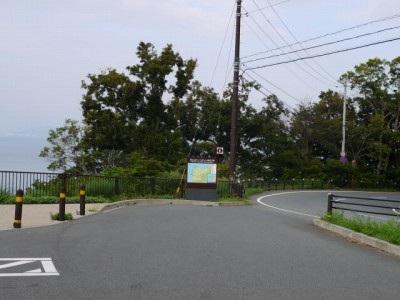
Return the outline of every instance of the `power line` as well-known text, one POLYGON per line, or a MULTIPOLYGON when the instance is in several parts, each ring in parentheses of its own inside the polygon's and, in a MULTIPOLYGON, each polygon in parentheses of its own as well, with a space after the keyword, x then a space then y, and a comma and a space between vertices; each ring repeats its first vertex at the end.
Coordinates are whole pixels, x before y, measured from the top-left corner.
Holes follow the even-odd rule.
POLYGON ((334 32, 319 36, 312 38, 299 42, 294 43, 290 45, 281 47, 266 51, 259 52, 245 56, 242 57, 243 59, 255 56, 269 52, 286 48, 290 46, 298 45, 300 43, 304 44, 305 43, 316 40, 348 31, 352 30, 369 25, 380 22, 382 22, 398 18, 400 17, 400 14, 396 14, 398 15, 395 15, 376 20, 375 20, 365 23, 351 27, 347 28, 334 32))
POLYGON ((259 12, 265 9, 272 8, 274 6, 275 6, 288 2, 292 1, 290 0, 285 0, 287 1, 282 1, 278 3, 274 3, 273 5, 270 4, 269 6, 261 8, 259 8, 255 10, 247 12, 246 13, 247 17, 250 14, 257 12, 259 12))
MULTIPOLYGON (((286 45, 290 45, 289 44, 279 31, 276 28, 266 16, 263 11, 261 13, 264 18, 271 26, 276 33, 283 41, 286 45)), ((319 76, 323 78, 328 81, 327 83, 332 85, 329 81, 331 80, 327 78, 310 65, 308 62, 304 61, 303 63, 309 68, 319 76)), ((303 72, 304 71, 315 79, 319 80, 320 82, 324 82, 321 80, 322 79, 315 76, 304 69, 302 68, 303 72)), ((252 1, 257 8, 259 7, 255 0, 252 0, 252 1)), ((295 54, 299 57, 299 56, 296 52, 295 54)), ((272 9, 275 11, 273 8, 272 9)))
MULTIPOLYGON (((264 57, 243 61, 245 63, 253 62, 262 60, 276 57, 281 56, 287 54, 291 54, 295 52, 300 52, 306 50, 314 49, 322 47, 339 43, 351 40, 368 36, 380 33, 391 30, 398 29, 400 28, 400 26, 395 26, 397 27, 393 27, 387 28, 373 32, 368 33, 355 36, 348 38, 337 40, 332 42, 324 43, 322 44, 296 50, 279 54, 276 54, 264 57)), ((271 51, 268 52, 272 52, 272 49, 271 51)))
POLYGON ((233 5, 233 7, 225 33, 222 44, 221 45, 219 53, 216 64, 215 65, 210 82, 210 86, 211 86, 216 72, 217 67, 219 63, 219 62, 222 52, 225 42, 230 26, 232 19, 233 14, 235 9, 235 5, 233 5))
POLYGON ((372 43, 353 47, 345 49, 328 52, 326 53, 318 54, 306 57, 301 57, 297 59, 269 64, 264 65, 255 67, 250 67, 244 70, 244 71, 258 69, 268 67, 285 64, 313 58, 331 55, 335 54, 354 50, 372 46, 381 44, 395 41, 400 40, 400 37, 395 37, 397 38, 392 38, 390 39, 372 43))
MULTIPOLYGON (((267 95, 267 94, 263 92, 259 89, 257 89, 257 91, 264 95, 267 98, 271 95, 275 95, 277 98, 279 100, 290 109, 292 110, 296 110, 294 108, 281 99, 274 93, 270 91, 264 86, 261 84, 256 80, 248 74, 246 74, 253 82, 257 82, 260 86, 262 88, 267 91, 270 95, 267 95)), ((242 78, 242 79, 248 82, 250 82, 250 81, 243 77, 242 78)))
MULTIPOLYGON (((302 77, 300 76, 292 70, 287 66, 286 65, 287 70, 295 77, 299 80, 309 88, 317 92, 319 91, 312 85, 308 82, 302 77)), ((264 43, 263 41, 252 28, 245 20, 244 21, 248 26, 256 37, 263 43, 264 43)), ((281 55, 285 55, 283 54, 279 54, 279 56, 281 55)), ((266 44, 265 47, 267 47, 266 44)))
MULTIPOLYGON (((330 83, 328 83, 322 80, 318 77, 311 73, 307 70, 298 64, 296 62, 296 66, 302 70, 302 71, 306 73, 310 76, 314 78, 314 79, 319 81, 325 84, 327 84, 333 86, 335 86, 330 83)), ((278 44, 274 41, 256 21, 250 14, 249 16, 253 21, 259 28, 268 38, 275 46, 279 48, 278 44)), ((289 56, 287 57, 290 59, 291 59, 289 56)), ((245 11, 247 10, 243 8, 245 11)), ((280 50, 280 51, 284 52, 281 50, 280 50)))
MULTIPOLYGON (((257 73, 253 70, 248 70, 250 71, 257 76, 277 89, 289 97, 298 102, 302 102, 300 100, 286 92, 286 91, 274 84, 270 81, 268 80, 264 77, 257 73)), ((251 77, 248 73, 247 76, 251 77)))
MULTIPOLYGON (((271 6, 271 8, 275 14, 284 26, 286 29, 298 44, 305 52, 309 55, 309 54, 298 40, 293 33, 288 27, 286 24, 277 12, 274 7, 271 6)), ((314 63, 323 71, 335 81, 333 82, 336 82, 336 78, 332 75, 324 68, 314 59, 313 58, 314 63)), ((289 48, 293 50, 292 46, 288 46, 291 47, 289 48)), ((269 0, 267 0, 268 4, 270 4, 269 0)))

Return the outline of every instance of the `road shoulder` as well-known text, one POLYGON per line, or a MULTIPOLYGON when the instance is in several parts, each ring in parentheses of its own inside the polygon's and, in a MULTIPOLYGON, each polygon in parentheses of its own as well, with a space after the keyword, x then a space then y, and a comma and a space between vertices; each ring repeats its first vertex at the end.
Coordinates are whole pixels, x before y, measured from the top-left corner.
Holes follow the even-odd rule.
POLYGON ((395 245, 385 241, 372 237, 366 235, 358 232, 353 231, 349 229, 339 226, 323 221, 319 219, 314 219, 313 222, 315 226, 328 230, 337 234, 349 240, 378 249, 396 256, 400 257, 400 246, 395 245))

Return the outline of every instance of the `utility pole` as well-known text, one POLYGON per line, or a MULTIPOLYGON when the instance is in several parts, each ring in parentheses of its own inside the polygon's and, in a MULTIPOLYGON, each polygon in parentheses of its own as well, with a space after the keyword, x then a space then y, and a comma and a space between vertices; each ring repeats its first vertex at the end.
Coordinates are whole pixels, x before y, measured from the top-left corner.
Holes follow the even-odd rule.
POLYGON ((347 162, 345 145, 346 117, 347 91, 347 80, 345 80, 343 84, 344 84, 343 106, 343 112, 342 131, 342 144, 339 161, 343 163, 345 163, 347 162))
POLYGON ((241 17, 241 4, 242 0, 237 0, 236 25, 235 50, 234 65, 233 90, 231 107, 231 134, 230 157, 229 179, 232 184, 235 180, 236 166, 237 146, 238 108, 238 97, 239 79, 240 57, 240 39, 241 17))
POLYGON ((346 121, 346 111, 347 93, 347 81, 345 81, 344 84, 344 88, 343 105, 343 114, 342 131, 342 145, 341 152, 344 153, 345 153, 345 139, 346 121))

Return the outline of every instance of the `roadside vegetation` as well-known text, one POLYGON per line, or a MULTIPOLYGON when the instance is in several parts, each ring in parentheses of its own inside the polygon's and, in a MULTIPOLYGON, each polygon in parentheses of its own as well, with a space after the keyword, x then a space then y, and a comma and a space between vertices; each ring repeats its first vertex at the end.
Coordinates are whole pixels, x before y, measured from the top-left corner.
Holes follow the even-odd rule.
POLYGON ((400 218, 395 219, 391 219, 384 221, 380 221, 372 220, 369 218, 359 216, 354 218, 346 218, 343 212, 334 212, 331 214, 325 214, 321 219, 324 221, 340 226, 350 229, 357 232, 389 242, 393 244, 400 245, 400 218))

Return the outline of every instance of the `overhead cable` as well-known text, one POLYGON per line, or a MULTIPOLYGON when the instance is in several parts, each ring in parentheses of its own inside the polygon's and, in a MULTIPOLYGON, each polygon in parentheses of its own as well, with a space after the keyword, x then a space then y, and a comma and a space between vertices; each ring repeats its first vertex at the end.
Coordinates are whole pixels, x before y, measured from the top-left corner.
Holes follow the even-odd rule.
MULTIPOLYGON (((347 41, 364 37, 380 33, 391 30, 398 29, 400 28, 400 26, 395 26, 397 27, 393 27, 387 28, 373 32, 368 33, 359 35, 352 37, 338 40, 331 42, 325 43, 318 45, 313 46, 292 51, 279 54, 276 54, 259 58, 249 60, 245 60, 242 62, 247 63, 272 58, 285 55, 286 54, 291 54, 296 52, 300 52, 306 50, 314 49, 322 47, 339 43, 347 41)), ((268 51, 272 53, 272 50, 268 51)), ((286 45, 285 47, 282 48, 286 48, 286 45)))
MULTIPOLYGON (((286 92, 285 90, 272 83, 272 82, 268 80, 264 77, 257 73, 253 70, 250 70, 251 72, 263 80, 268 83, 272 86, 274 87, 289 97, 298 102, 302 102, 300 100, 286 92)), ((247 76, 251 77, 248 73, 247 76)))
POLYGON ((386 43, 395 41, 400 40, 400 37, 395 37, 397 38, 393 38, 381 41, 363 45, 353 47, 345 49, 338 50, 320 54, 312 55, 313 56, 302 57, 295 59, 287 61, 280 62, 268 64, 260 66, 246 68, 244 71, 245 72, 248 70, 253 70, 268 67, 279 65, 296 62, 298 61, 315 58, 318 57, 326 56, 335 54, 354 50, 372 46, 386 43))
MULTIPOLYGON (((298 44, 306 53, 306 54, 310 55, 304 48, 302 45, 298 40, 293 33, 286 24, 277 12, 273 6, 271 6, 271 8, 280 21, 293 38, 298 44)), ((314 59, 313 58, 313 62, 326 74, 333 79, 334 82, 336 82, 336 78, 331 74, 324 68, 314 59)), ((291 47, 289 48, 293 50, 292 46, 288 46, 291 47)), ((269 0, 267 0, 268 4, 270 4, 269 0)))
POLYGON ((221 57, 222 52, 225 42, 230 26, 231 22, 235 7, 235 5, 233 5, 233 7, 225 33, 222 44, 221 45, 219 53, 216 64, 215 65, 211 78, 209 86, 210 85, 211 87, 216 71, 217 67, 219 63, 219 61, 221 57))
POLYGON ((276 3, 275 2, 272 6, 271 3, 269 6, 261 8, 259 8, 255 10, 246 12, 246 16, 248 16, 250 14, 257 12, 259 12, 265 9, 272 8, 274 6, 275 6, 288 2, 292 1, 290 0, 285 0, 287 1, 283 1, 276 3))
MULTIPOLYGON (((294 72, 290 67, 286 66, 287 70, 295 77, 299 80, 309 88, 317 92, 318 92, 318 90, 301 76, 294 72)), ((261 43, 263 43, 265 47, 267 47, 264 43, 264 42, 253 29, 244 19, 244 22, 250 29, 255 36, 259 39, 261 43)), ((283 54, 279 54, 276 56, 285 55, 283 54)), ((246 62, 247 61, 243 62, 246 63, 246 62)))
MULTIPOLYGON (((289 109, 294 110, 294 108, 281 99, 275 94, 269 90, 264 86, 261 84, 251 76, 248 74, 246 74, 253 82, 257 82, 260 86, 262 88, 270 94, 271 95, 268 95, 260 90, 261 89, 257 89, 257 91, 264 95, 267 98, 272 95, 274 95, 280 101, 289 108, 289 109)), ((242 78, 242 79, 248 82, 250 82, 250 81, 243 77, 242 78)))
MULTIPOLYGON (((341 33, 359 28, 365 26, 375 23, 391 20, 400 17, 400 14, 396 14, 398 15, 395 15, 376 20, 375 20, 365 23, 351 27, 347 28, 334 32, 319 36, 302 41, 300 43, 305 43, 323 38, 341 33)), ((282 49, 291 46, 298 45, 299 43, 297 42, 287 46, 285 46, 277 48, 271 50, 263 51, 252 54, 245 56, 241 57, 243 59, 255 56, 269 52, 282 49)))
MULTIPOLYGON (((302 62, 312 71, 320 77, 315 76, 306 70, 302 68, 300 68, 315 79, 320 80, 318 81, 323 82, 322 77, 324 79, 328 82, 324 82, 326 84, 330 84, 334 86, 335 85, 331 83, 331 79, 328 78, 319 72, 312 66, 306 61, 302 62)), ((290 45, 287 41, 279 31, 266 16, 263 11, 261 13, 262 15, 267 22, 268 22, 275 32, 283 41, 286 45, 290 45)), ((259 7, 255 0, 252 0, 252 1, 256 7, 259 7)), ((299 53, 295 53, 296 54, 299 58, 299 53)), ((276 11, 272 8, 274 12, 276 11)), ((336 81, 336 79, 333 80, 336 81)))
MULTIPOLYGON (((322 79, 318 77, 313 74, 300 65, 296 63, 296 66, 306 73, 310 76, 314 78, 316 80, 328 85, 334 86, 334 85, 325 81, 321 80, 322 79)), ((276 47, 280 47, 278 45, 268 34, 258 23, 251 15, 249 16, 257 26, 268 38, 276 47)), ((244 7, 243 9, 246 11, 246 10, 244 7)), ((290 58, 289 55, 288 57, 290 58)), ((280 51, 282 51, 281 49, 280 51)))

